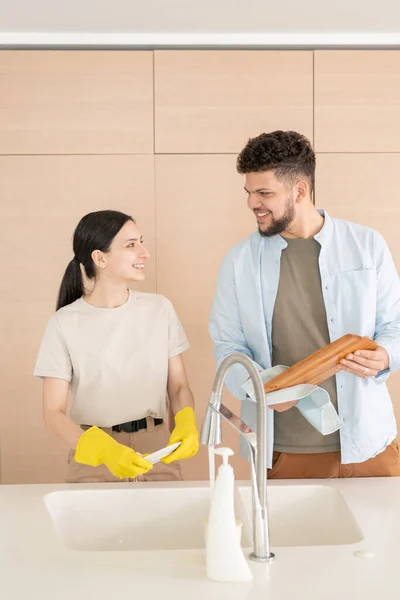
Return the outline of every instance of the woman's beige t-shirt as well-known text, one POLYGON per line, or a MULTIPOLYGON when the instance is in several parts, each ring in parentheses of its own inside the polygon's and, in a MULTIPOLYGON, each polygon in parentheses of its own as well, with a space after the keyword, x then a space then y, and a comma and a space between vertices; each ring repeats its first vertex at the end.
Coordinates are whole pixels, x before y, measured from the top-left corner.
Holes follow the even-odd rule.
POLYGON ((131 291, 128 301, 119 308, 99 308, 91 305, 81 298, 57 311, 49 321, 40 348, 34 372, 35 376, 65 379, 71 383, 72 401, 70 411, 70 418, 78 424, 94 425, 108 427, 149 416, 163 419, 166 415, 166 394, 169 359, 185 351, 189 346, 185 333, 170 301, 160 295, 131 291))

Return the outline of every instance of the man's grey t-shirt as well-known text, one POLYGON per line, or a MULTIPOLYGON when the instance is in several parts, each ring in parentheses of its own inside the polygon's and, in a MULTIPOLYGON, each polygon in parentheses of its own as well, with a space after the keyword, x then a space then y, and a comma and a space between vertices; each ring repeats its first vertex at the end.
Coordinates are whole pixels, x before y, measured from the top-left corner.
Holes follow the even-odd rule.
MULTIPOLYGON (((313 238, 284 238, 289 245, 282 251, 279 283, 272 321, 272 364, 290 366, 298 362, 330 342, 326 313, 322 292, 319 265, 320 244, 313 238)), ((311 426, 294 406, 287 411, 274 413, 274 450, 291 453, 320 453, 340 450, 339 432, 324 436, 311 426)), ((333 404, 337 409, 337 394, 335 376, 318 385, 328 391, 333 404)))

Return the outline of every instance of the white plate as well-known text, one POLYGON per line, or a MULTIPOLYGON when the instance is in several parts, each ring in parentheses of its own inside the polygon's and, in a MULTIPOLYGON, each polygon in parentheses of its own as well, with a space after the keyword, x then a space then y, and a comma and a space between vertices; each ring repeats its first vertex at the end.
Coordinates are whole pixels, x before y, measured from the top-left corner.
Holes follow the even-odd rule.
POLYGON ((157 463, 158 462, 163 458, 167 456, 177 449, 181 443, 182 442, 177 442, 179 443, 176 443, 161 449, 145 457, 147 461, 148 460, 153 464, 157 463))

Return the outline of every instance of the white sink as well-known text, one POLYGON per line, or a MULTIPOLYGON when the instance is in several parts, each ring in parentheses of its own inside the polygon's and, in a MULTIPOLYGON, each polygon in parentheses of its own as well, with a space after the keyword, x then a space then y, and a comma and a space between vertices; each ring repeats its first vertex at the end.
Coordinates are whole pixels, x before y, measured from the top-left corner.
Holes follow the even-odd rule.
MULTIPOLYGON (((288 546, 315 546, 344 545, 357 543, 363 540, 363 535, 349 508, 339 491, 332 487, 324 485, 268 485, 267 492, 271 543, 271 547, 288 546)), ((239 492, 248 517, 248 524, 251 530, 251 489, 247 487, 240 487, 239 492)))
MULTIPOLYGON (((45 496, 45 503, 57 533, 67 547, 76 550, 87 550, 96 551, 201 549, 205 548, 204 529, 208 516, 210 492, 209 487, 182 487, 178 488, 143 488, 100 490, 90 490, 53 492, 45 496)), ((252 542, 248 532, 244 529, 242 533, 242 547, 250 547, 252 542)), ((243 512, 243 507, 235 506, 236 518, 243 512)))
MULTIPOLYGON (((53 492, 45 496, 45 503, 59 537, 68 548, 75 550, 103 551, 205 549, 204 530, 208 516, 210 492, 208 487, 185 487, 157 488, 135 487, 131 489, 81 490, 53 492)), ((272 548, 279 546, 314 546, 352 544, 362 541, 363 535, 342 496, 336 489, 323 485, 274 485, 268 485, 267 495, 272 548)), ((235 512, 237 519, 243 521, 242 548, 252 548, 251 501, 251 486, 237 488, 235 512)))

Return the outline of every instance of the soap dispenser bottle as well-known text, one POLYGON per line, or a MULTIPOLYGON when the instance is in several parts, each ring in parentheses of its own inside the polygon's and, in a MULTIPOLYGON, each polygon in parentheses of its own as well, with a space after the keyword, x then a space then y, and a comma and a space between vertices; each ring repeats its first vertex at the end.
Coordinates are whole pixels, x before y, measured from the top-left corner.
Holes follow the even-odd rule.
POLYGON ((220 447, 215 449, 215 454, 222 455, 223 463, 219 468, 211 498, 206 539, 206 567, 207 577, 213 580, 223 582, 240 582, 252 580, 252 573, 243 553, 240 543, 240 539, 237 530, 234 509, 234 470, 228 462, 229 457, 234 454, 233 449, 220 447))

